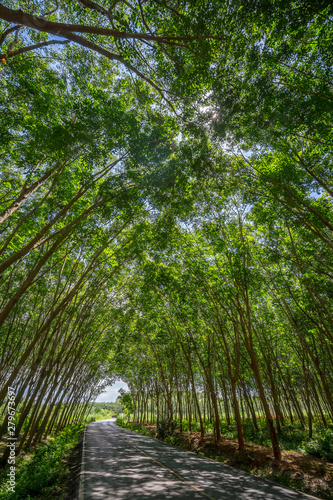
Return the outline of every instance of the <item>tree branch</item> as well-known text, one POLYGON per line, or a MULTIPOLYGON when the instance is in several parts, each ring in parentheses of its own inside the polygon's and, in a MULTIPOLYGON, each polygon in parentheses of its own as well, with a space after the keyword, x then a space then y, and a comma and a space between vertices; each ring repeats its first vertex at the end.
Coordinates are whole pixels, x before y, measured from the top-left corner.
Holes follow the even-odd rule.
POLYGON ((20 28, 20 27, 21 26, 17 25, 12 27, 4 31, 0 38, 0 46, 1 46, 7 37, 7 36, 20 28))
POLYGON ((172 104, 164 95, 162 89, 157 85, 149 78, 144 75, 138 70, 124 59, 121 55, 113 53, 105 49, 83 37, 76 35, 73 33, 61 33, 60 31, 59 35, 67 38, 67 39, 77 43, 105 56, 109 59, 118 61, 122 63, 126 67, 132 71, 138 76, 145 81, 155 89, 168 104, 175 113, 175 110, 172 104))
POLYGON ((175 36, 159 36, 143 33, 128 33, 119 31, 113 29, 82 25, 61 23, 52 22, 36 16, 26 13, 21 10, 12 10, 0 4, 0 18, 1 18, 9 22, 14 22, 39 31, 50 33, 57 36, 60 33, 72 32, 96 34, 122 39, 141 39, 167 43, 168 44, 173 44, 172 42, 200 40, 201 39, 215 39, 220 40, 220 38, 212 35, 199 35, 187 37, 175 36))
POLYGON ((47 46, 56 44, 60 44, 64 45, 69 43, 69 40, 61 41, 53 40, 49 40, 51 41, 43 42, 31 46, 23 47, 14 51, 10 52, 6 54, 0 54, 0 59, 4 58, 8 59, 17 55, 33 50, 47 46))
POLYGON ((15 35, 14 39, 10 44, 8 48, 8 52, 12 51, 12 50, 14 46, 18 41, 18 37, 19 31, 21 27, 22 26, 19 26, 15 33, 15 35))
MULTIPOLYGON (((164 7, 175 14, 179 17, 181 17, 183 20, 185 17, 185 16, 177 11, 177 10, 167 5, 166 6, 166 1, 164 6, 162 2, 162 6, 164 7)), ((153 0, 158 4, 161 5, 161 2, 157 0, 153 0)))
POLYGON ((58 0, 55 0, 56 5, 55 9, 52 10, 52 11, 44 13, 43 16, 49 16, 57 12, 59 8, 59 5, 58 0))
POLYGON ((112 17, 109 11, 107 10, 102 6, 91 0, 77 0, 79 4, 80 4, 84 7, 94 10, 104 15, 110 19, 110 17, 112 17))
POLYGON ((110 12, 120 3, 124 0, 115 0, 111 6, 110 5, 109 12, 110 12))
POLYGON ((150 34, 153 34, 150 29, 145 19, 143 10, 142 5, 140 0, 138 0, 139 8, 140 8, 140 12, 142 20, 143 23, 147 30, 150 34))

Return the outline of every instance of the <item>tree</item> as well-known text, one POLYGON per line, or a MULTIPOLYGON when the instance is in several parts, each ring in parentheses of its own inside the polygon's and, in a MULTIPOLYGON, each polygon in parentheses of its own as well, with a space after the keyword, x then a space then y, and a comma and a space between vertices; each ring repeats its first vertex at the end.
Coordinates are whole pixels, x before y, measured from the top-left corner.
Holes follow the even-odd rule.
MULTIPOLYGON (((181 97, 187 91, 181 81, 173 84, 173 77, 180 72, 190 80, 196 77, 205 83, 204 76, 209 68, 213 54, 221 44, 221 40, 216 34, 218 27, 217 6, 210 4, 202 7, 199 2, 184 2, 182 6, 177 3, 165 5, 161 2, 151 1, 148 5, 140 0, 132 2, 114 2, 111 6, 88 0, 73 2, 64 2, 54 9, 48 10, 44 2, 36 2, 34 13, 28 3, 19 5, 23 10, 0 6, 0 18, 8 23, 2 35, 2 43, 9 42, 8 50, 0 56, 7 61, 21 54, 55 45, 72 43, 90 50, 109 59, 120 63, 133 74, 149 83, 172 107, 170 100, 164 94, 182 91, 181 97), (211 33, 207 28, 210 24, 213 28, 211 33)), ((193 97, 194 86, 190 91, 193 97)))

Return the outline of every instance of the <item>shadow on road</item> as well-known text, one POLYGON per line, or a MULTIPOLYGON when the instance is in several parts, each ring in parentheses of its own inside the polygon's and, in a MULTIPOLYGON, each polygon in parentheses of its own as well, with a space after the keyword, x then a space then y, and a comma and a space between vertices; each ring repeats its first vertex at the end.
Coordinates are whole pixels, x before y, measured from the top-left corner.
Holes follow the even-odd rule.
POLYGON ((206 498, 220 500, 303 500, 312 498, 306 495, 260 479, 214 461, 206 459, 156 440, 116 426, 111 421, 103 421, 90 424, 87 428, 84 461, 84 496, 79 500, 112 499, 116 500, 157 499, 201 499, 206 498), (171 471, 184 479, 177 477, 171 471))

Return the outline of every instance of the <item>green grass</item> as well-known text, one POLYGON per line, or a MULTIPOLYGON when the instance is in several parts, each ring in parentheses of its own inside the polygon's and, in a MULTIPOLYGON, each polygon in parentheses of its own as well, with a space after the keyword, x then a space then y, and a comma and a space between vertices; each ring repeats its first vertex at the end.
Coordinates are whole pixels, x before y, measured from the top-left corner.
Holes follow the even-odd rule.
MULTIPOLYGON (((313 423, 313 437, 309 438, 307 429, 303 429, 299 423, 295 422, 291 424, 287 422, 282 428, 282 432, 278 436, 279 442, 282 450, 300 452, 304 454, 310 455, 330 461, 333 461, 333 426, 331 422, 325 430, 321 422, 313 423)), ((243 430, 244 438, 247 443, 257 444, 271 448, 271 443, 269 433, 265 419, 258 419, 258 430, 255 429, 252 419, 246 419, 243 423, 243 430)), ((220 426, 222 435, 226 438, 237 440, 237 432, 236 423, 232 421, 229 426, 225 420, 221 420, 220 426)), ((214 434, 214 425, 208 421, 204 421, 205 434, 214 434)), ((193 432, 200 432, 199 422, 193 421, 191 427, 193 432)), ((183 431, 189 431, 189 425, 187 421, 183 421, 183 431)), ((179 428, 179 422, 177 422, 177 428, 179 428)))
MULTIPOLYGON (((237 456, 236 462, 220 455, 210 448, 200 451, 194 448, 191 440, 186 440, 186 434, 166 435, 163 441, 168 443, 213 459, 223 462, 260 477, 271 480, 282 485, 313 495, 324 500, 333 500, 333 493, 325 481, 323 485, 309 483, 309 478, 305 479, 294 476, 293 471, 286 471, 275 470, 269 462, 265 465, 252 467, 248 463, 248 454, 237 456)), ((326 430, 318 421, 314 426, 313 438, 309 438, 306 430, 302 430, 300 426, 296 424, 284 426, 282 433, 279 437, 282 449, 300 451, 309 455, 332 460, 333 442, 333 428, 331 424, 326 430)), ((270 446, 269 435, 264 421, 258 422, 259 428, 257 433, 254 428, 253 422, 248 420, 244 424, 245 441, 270 446)), ((147 436, 156 437, 156 431, 146 429, 143 424, 129 423, 118 417, 116 423, 121 426, 147 436)), ((228 425, 225 421, 220 424, 224 436, 234 440, 238 437, 235 424, 228 425)), ((198 423, 192 423, 192 432, 200 430, 198 423)), ((188 429, 187 423, 183 421, 183 429, 186 433, 188 429)), ((324 463, 321 471, 325 476, 326 468, 324 463)), ((317 471, 313 477, 317 478, 319 470, 317 466, 317 471)), ((205 428, 212 425, 208 422, 205 422, 205 428)))
POLYGON ((118 417, 115 423, 119 426, 127 429, 135 431, 143 435, 145 435, 151 437, 155 437, 156 432, 154 430, 150 430, 144 427, 142 424, 132 423, 125 422, 124 418, 122 416, 118 416, 118 417))
POLYGON ((68 456, 77 444, 81 434, 86 424, 71 425, 54 437, 49 444, 43 444, 31 455, 18 457, 16 463, 16 482, 15 493, 7 492, 7 470, 2 470, 0 478, 0 500, 26 500, 33 499, 44 500, 48 498, 56 498, 59 500, 65 498, 65 490, 69 474, 69 463, 67 463, 68 456))
MULTIPOLYGON (((277 436, 282 450, 295 451, 332 461, 333 461, 333 425, 331 424, 325 429, 320 421, 313 424, 313 437, 309 438, 307 429, 302 429, 298 423, 288 423, 282 427, 282 432, 277 436)), ((258 418, 258 432, 254 427, 252 420, 246 420, 243 424, 243 429, 245 442, 257 444, 271 448, 271 443, 267 426, 265 420, 258 418)), ((237 433, 236 426, 233 422, 230 426, 224 420, 221 425, 221 432, 226 438, 237 439, 237 433)))
MULTIPOLYGON (((292 424, 288 422, 282 427, 282 432, 278 436, 279 442, 282 450, 299 452, 329 461, 333 461, 333 425, 331 422, 325 430, 322 423, 317 421, 313 425, 313 437, 309 438, 307 429, 303 429, 297 421, 292 424)), ((271 444, 269 433, 265 419, 258 419, 258 430, 255 429, 252 419, 246 419, 243 423, 243 428, 244 438, 247 443, 262 445, 270 448, 271 444)), ((220 426, 222 435, 226 438, 237 440, 237 432, 236 423, 232 421, 228 426, 226 421, 222 419, 220 426)), ((116 423, 124 427, 139 431, 139 424, 125 424, 124 416, 119 416, 116 423)), ((207 420, 204 423, 205 434, 214 434, 214 425, 207 420)), ((200 426, 198 421, 192 421, 191 426, 192 432, 200 432, 200 426)), ((189 422, 183 419, 182 426, 184 432, 189 432, 189 422)), ((179 421, 177 421, 175 427, 179 429, 179 421)))

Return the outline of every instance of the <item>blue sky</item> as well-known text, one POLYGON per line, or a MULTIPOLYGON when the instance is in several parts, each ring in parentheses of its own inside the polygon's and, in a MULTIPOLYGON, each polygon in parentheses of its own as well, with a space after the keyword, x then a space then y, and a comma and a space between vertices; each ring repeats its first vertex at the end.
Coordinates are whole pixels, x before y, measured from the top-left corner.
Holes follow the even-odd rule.
POLYGON ((115 402, 117 398, 119 395, 119 389, 122 388, 127 391, 129 390, 127 385, 125 382, 121 381, 117 381, 111 386, 106 387, 105 391, 101 394, 100 394, 96 400, 96 402, 115 402))

